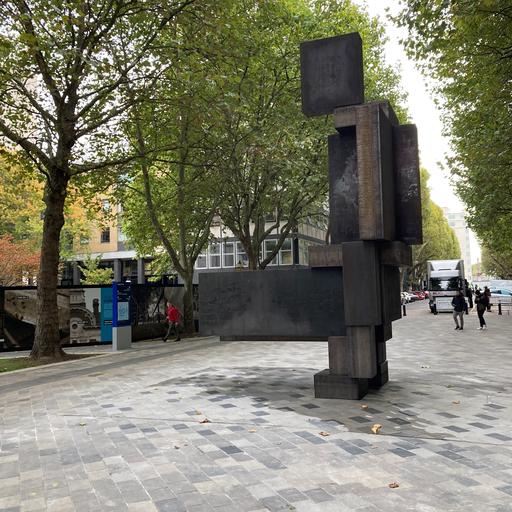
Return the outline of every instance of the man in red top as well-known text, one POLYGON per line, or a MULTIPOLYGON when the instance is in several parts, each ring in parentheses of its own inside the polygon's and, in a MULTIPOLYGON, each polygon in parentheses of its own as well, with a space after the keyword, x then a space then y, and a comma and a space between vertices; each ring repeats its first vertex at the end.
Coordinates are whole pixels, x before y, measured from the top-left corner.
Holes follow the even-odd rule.
POLYGON ((167 319, 169 326, 166 334, 163 339, 165 343, 170 336, 173 329, 177 337, 175 341, 180 341, 179 329, 179 325, 181 316, 179 309, 175 307, 172 303, 169 304, 166 311, 167 319))

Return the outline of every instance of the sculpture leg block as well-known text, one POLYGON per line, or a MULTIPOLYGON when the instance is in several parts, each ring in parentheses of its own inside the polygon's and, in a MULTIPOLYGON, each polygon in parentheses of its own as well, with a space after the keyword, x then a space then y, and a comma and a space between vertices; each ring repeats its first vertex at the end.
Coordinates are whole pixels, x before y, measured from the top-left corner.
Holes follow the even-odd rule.
POLYGON ((332 336, 328 338, 329 366, 330 371, 334 374, 345 375, 349 375, 350 365, 349 363, 350 359, 349 343, 346 336, 332 336))
POLYGON ((389 379, 388 364, 387 360, 377 365, 377 373, 371 380, 370 378, 368 383, 370 388, 377 389, 381 387, 388 382, 389 379))
POLYGON ((349 341, 350 351, 350 366, 349 375, 354 378, 372 378, 377 372, 376 365, 377 361, 375 335, 375 328, 372 326, 351 326, 347 328, 347 337, 349 341))
POLYGON ((368 379, 356 379, 337 374, 331 373, 328 368, 314 375, 315 398, 343 399, 358 400, 364 397, 368 391, 368 379))

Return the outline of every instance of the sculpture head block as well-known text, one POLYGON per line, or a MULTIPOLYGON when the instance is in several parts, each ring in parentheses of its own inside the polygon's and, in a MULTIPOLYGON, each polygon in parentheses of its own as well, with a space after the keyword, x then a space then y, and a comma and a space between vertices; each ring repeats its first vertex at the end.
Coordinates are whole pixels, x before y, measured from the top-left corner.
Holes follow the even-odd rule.
POLYGON ((362 40, 357 32, 344 35, 304 42, 300 44, 302 101, 302 111, 308 117, 331 114, 336 107, 360 104, 364 102, 363 57, 362 50, 362 40))

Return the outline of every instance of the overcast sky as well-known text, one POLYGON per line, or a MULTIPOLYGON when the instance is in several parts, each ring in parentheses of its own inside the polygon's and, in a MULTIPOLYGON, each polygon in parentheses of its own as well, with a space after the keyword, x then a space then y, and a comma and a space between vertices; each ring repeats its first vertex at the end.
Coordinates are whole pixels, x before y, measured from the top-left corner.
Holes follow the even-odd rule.
MULTIPOLYGON (((464 207, 451 186, 448 172, 441 168, 446 159, 446 155, 450 150, 448 141, 442 134, 442 125, 440 113, 427 89, 427 81, 416 68, 414 62, 407 57, 403 48, 399 42, 400 39, 407 37, 407 31, 396 27, 386 16, 386 8, 392 14, 396 14, 399 10, 399 0, 353 0, 356 4, 365 6, 371 16, 377 16, 385 27, 389 40, 386 45, 386 58, 390 64, 400 67, 401 85, 408 95, 407 105, 411 121, 417 125, 418 131, 421 164, 429 171, 431 177, 429 183, 432 198, 439 206, 446 207, 453 211, 463 211, 464 207)), ((472 236, 471 245, 472 261, 476 262, 480 252, 476 239, 472 236)))

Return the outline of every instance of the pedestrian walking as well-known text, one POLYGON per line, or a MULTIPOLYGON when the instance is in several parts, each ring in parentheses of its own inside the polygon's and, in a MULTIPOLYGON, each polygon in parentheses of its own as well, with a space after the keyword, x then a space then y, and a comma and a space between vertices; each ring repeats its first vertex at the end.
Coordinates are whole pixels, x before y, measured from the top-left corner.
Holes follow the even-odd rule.
MULTIPOLYGON (((467 290, 466 294, 468 299, 469 307, 471 310, 474 306, 473 301, 473 291, 471 287, 472 286, 467 285, 466 291, 467 290)), ((467 281, 466 282, 467 284, 467 281)))
POLYGON ((491 293, 490 289, 486 286, 484 288, 484 294, 487 298, 488 299, 487 302, 486 310, 490 312, 491 310, 491 293))
POLYGON ((166 334, 162 340, 165 343, 170 336, 174 330, 176 337, 176 341, 180 341, 179 329, 179 325, 181 317, 181 313, 178 308, 171 303, 169 304, 166 311, 167 321, 169 325, 166 334))
POLYGON ((475 301, 480 325, 479 330, 483 330, 487 329, 486 322, 484 318, 484 314, 487 309, 489 302, 489 298, 483 293, 477 291, 475 295, 475 301))
POLYGON ((467 306, 463 292, 459 291, 457 295, 453 299, 451 304, 454 309, 453 312, 453 317, 456 325, 455 330, 463 330, 464 324, 464 313, 467 308, 467 306))

